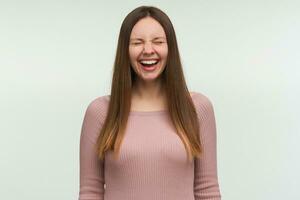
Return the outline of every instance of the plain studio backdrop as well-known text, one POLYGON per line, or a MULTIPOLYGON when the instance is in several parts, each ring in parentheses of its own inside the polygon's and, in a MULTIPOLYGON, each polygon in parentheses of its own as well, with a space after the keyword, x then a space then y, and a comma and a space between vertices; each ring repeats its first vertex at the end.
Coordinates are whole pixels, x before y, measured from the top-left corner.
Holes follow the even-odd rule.
POLYGON ((35 199, 52 200, 77 199, 79 190, 79 140, 81 127, 85 110, 90 101, 99 96, 109 94, 114 59, 120 27, 125 16, 132 10, 141 5, 151 5, 159 7, 170 17, 175 29, 187 83, 190 90, 200 92, 209 97, 214 106, 217 128, 218 171, 220 188, 223 200, 265 200, 300 199, 299 189, 300 169, 299 155, 300 127, 298 120, 300 116, 300 52, 299 1, 242 1, 238 0, 220 1, 110 1, 45 1, 0 1, 0 57, 1 77, 0 88, 1 93, 0 116, 1 120, 0 133, 0 186, 1 199, 17 200, 22 199, 31 200, 35 199))

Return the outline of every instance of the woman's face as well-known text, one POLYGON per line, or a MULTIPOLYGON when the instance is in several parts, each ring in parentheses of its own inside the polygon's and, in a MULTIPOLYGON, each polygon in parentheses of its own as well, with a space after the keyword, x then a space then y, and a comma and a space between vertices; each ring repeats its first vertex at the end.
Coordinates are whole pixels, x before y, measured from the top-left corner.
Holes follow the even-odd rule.
POLYGON ((165 67, 168 53, 168 47, 165 33, 163 27, 156 20, 151 17, 145 17, 137 22, 134 26, 131 33, 130 38, 129 50, 130 62, 133 69, 137 75, 138 79, 142 79, 144 81, 152 81, 158 78, 160 74, 161 74, 165 67))

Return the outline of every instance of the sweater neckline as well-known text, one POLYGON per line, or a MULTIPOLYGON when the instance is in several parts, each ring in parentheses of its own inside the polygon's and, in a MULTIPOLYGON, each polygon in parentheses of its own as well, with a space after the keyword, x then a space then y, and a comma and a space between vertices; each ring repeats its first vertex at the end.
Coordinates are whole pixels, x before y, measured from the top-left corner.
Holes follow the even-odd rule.
POLYGON ((158 110, 150 111, 142 111, 132 110, 130 111, 130 115, 144 116, 159 115, 164 115, 168 113, 166 109, 162 110, 158 110))

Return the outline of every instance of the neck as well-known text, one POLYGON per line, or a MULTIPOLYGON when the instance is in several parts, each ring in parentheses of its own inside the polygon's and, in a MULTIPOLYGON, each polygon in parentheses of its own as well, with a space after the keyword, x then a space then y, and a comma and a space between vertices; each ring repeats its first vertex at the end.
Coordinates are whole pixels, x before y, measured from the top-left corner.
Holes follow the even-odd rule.
POLYGON ((150 82, 142 81, 137 81, 133 87, 132 90, 132 96, 141 99, 145 99, 149 100, 154 99, 160 99, 164 97, 165 95, 165 91, 163 87, 162 81, 160 79, 155 81, 150 82))

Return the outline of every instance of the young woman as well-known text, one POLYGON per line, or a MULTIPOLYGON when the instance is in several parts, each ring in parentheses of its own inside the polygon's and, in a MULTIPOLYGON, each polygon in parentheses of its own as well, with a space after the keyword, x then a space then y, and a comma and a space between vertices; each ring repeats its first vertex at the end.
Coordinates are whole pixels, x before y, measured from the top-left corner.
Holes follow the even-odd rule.
POLYGON ((211 102, 206 96, 199 92, 189 92, 185 81, 175 34, 171 21, 166 14, 156 7, 142 6, 135 9, 127 15, 122 24, 119 36, 112 81, 111 94, 99 97, 93 100, 87 108, 81 129, 80 148, 80 183, 79 200, 221 200, 218 181, 217 170, 216 141, 216 127, 213 107, 211 102))

